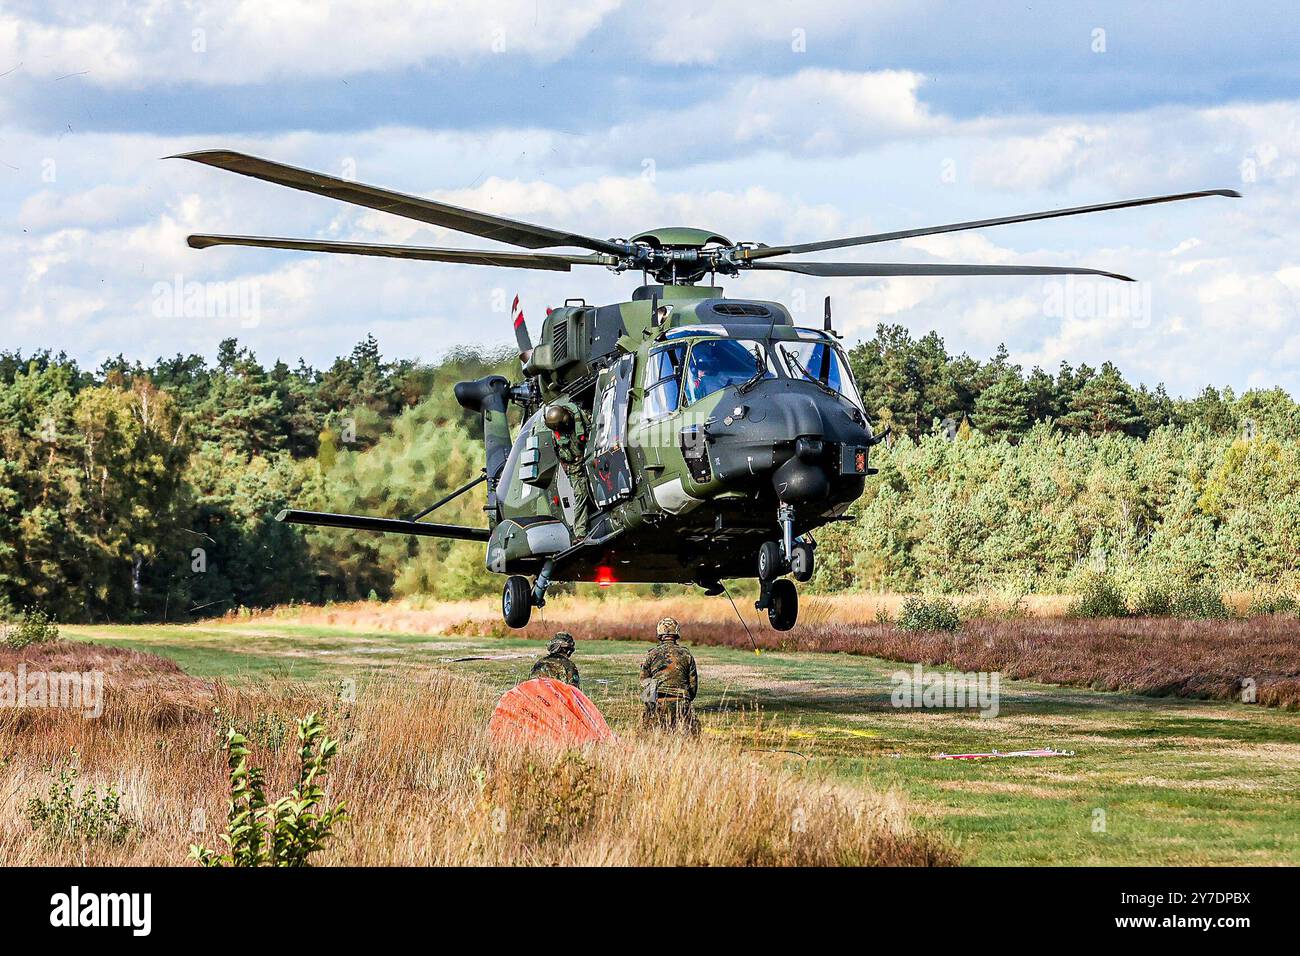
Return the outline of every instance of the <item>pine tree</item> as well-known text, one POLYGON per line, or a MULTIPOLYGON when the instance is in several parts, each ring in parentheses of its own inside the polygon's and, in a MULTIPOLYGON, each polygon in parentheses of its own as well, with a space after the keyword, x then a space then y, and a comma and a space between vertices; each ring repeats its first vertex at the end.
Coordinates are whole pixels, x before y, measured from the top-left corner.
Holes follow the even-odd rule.
POLYGON ((1031 392, 1015 367, 1007 370, 991 385, 982 392, 976 402, 973 423, 980 431, 993 436, 1017 436, 1024 432, 1032 422, 1030 410, 1031 392))
POLYGON ((1059 422, 1064 429, 1084 432, 1093 436, 1115 432, 1143 437, 1147 432, 1146 423, 1136 404, 1133 391, 1113 364, 1106 362, 1100 371, 1086 380, 1074 393, 1070 401, 1068 413, 1059 422))

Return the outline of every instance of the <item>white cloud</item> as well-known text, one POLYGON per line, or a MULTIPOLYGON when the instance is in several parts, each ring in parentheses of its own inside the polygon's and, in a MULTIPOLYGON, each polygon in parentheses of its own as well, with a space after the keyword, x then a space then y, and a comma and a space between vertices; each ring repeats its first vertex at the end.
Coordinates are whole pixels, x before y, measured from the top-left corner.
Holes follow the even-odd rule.
POLYGON ((442 0, 304 0, 200 2, 105 3, 69 0, 59 5, 57 22, 46 22, 51 13, 37 6, 24 13, 0 13, 0 62, 22 65, 23 72, 42 79, 82 73, 90 83, 109 87, 181 81, 220 85, 237 85, 290 76, 342 76, 373 70, 379 65, 391 70, 439 60, 461 63, 490 56, 524 56, 544 63, 570 53, 618 4, 618 0, 585 0, 581 4, 548 0, 489 0, 468 4, 442 0))
POLYGON ((636 278, 593 269, 565 275, 235 249, 194 252, 183 241, 195 231, 335 237, 470 246, 479 240, 159 156, 205 146, 228 146, 331 172, 351 157, 360 179, 605 238, 665 225, 701 225, 738 240, 801 241, 1198 186, 1239 186, 1245 200, 1215 199, 838 251, 825 258, 1083 265, 1134 274, 1150 288, 1150 315, 1049 315, 1043 279, 1026 278, 823 280, 779 274, 743 276, 727 283, 732 294, 802 301, 813 322, 823 294, 835 295, 837 326, 855 337, 886 321, 942 333, 951 349, 986 357, 1003 340, 1024 365, 1114 361, 1130 376, 1186 394, 1208 383, 1273 382, 1300 393, 1300 255, 1294 211, 1300 201, 1300 113, 1295 102, 1218 108, 1149 110, 1109 117, 954 121, 925 110, 915 73, 806 70, 778 78, 744 77, 718 91, 719 111, 686 106, 577 136, 550 129, 436 130, 385 128, 336 133, 289 132, 263 137, 161 137, 132 134, 46 136, 0 128, 5 160, 20 169, 0 179, 0 209, 24 230, 0 241, 0 305, 6 318, 5 346, 65 348, 87 358, 123 351, 143 359, 180 350, 212 353, 219 338, 238 334, 265 355, 325 361, 373 328, 390 354, 432 356, 452 344, 509 342, 507 317, 492 312, 500 290, 520 291, 531 317, 570 294, 607 302, 626 297, 636 278), (150 288, 179 274, 197 281, 257 282, 265 315, 259 326, 244 330, 238 321, 160 322, 149 314, 150 288), (932 172, 944 156, 956 156, 959 182, 943 186, 932 172), (57 182, 40 181, 43 157, 58 159, 57 182), (658 152, 656 178, 641 176, 641 160, 658 152), (1241 182, 1241 158, 1253 156, 1252 181, 1241 182), (673 136, 647 136, 646 129, 672 129, 673 136))

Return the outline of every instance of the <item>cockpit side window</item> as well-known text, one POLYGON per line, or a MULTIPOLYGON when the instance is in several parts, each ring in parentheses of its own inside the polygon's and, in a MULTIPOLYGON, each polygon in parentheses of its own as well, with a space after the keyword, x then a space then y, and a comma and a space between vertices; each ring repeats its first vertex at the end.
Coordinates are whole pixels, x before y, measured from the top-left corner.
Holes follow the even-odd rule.
POLYGON ((649 421, 669 414, 678 408, 680 397, 681 372, 686 353, 686 345, 677 345, 650 353, 642 380, 645 392, 642 409, 642 420, 649 421))
POLYGON ((696 341, 691 350, 686 369, 686 379, 683 389, 684 401, 688 405, 725 387, 741 385, 755 378, 775 377, 767 351, 760 342, 722 338, 696 341))
POLYGON ((851 370, 840 349, 828 341, 797 340, 779 343, 776 348, 783 360, 788 374, 793 378, 807 378, 821 383, 846 398, 861 410, 862 404, 851 370))

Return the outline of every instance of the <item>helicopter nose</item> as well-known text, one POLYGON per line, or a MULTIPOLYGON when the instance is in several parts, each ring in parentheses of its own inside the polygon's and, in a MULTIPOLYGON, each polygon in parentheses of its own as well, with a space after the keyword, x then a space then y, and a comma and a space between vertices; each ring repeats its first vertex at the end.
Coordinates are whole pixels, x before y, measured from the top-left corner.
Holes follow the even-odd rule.
POLYGON ((829 497, 831 486, 830 478, 820 463, 807 460, 796 454, 779 467, 772 475, 772 484, 779 500, 793 504, 810 504, 822 501, 829 497))

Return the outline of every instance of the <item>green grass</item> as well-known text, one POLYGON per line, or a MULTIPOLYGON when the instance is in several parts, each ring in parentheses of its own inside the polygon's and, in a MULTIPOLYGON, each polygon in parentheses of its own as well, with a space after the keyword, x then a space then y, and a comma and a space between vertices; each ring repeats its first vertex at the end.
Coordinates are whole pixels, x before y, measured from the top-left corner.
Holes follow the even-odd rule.
MULTIPOLYGON (((900 789, 925 822, 956 840, 967 862, 981 864, 1300 864, 1300 714, 1237 704, 1143 697, 1008 681, 1002 683, 999 717, 984 720, 972 711, 894 709, 890 674, 911 666, 849 655, 750 652, 703 646, 694 650, 701 670, 699 709, 708 734, 754 733, 756 711, 762 727, 756 758, 782 764, 798 774, 900 789), (1077 752, 1073 757, 984 761, 933 760, 938 752, 1014 750, 1046 746, 1077 752), (1093 832, 1098 809, 1105 812, 1105 832, 1093 832)), ((448 667, 476 675, 502 692, 524 677, 541 650, 538 642, 507 638, 435 637, 254 621, 222 626, 64 627, 69 636, 149 651, 173 659, 192 675, 239 681, 281 676, 307 681, 399 677, 427 667, 448 667), (521 655, 503 660, 450 663, 451 658, 479 655, 521 655)), ((616 728, 637 719, 637 669, 650 643, 580 640, 577 655, 584 687, 616 728)))

